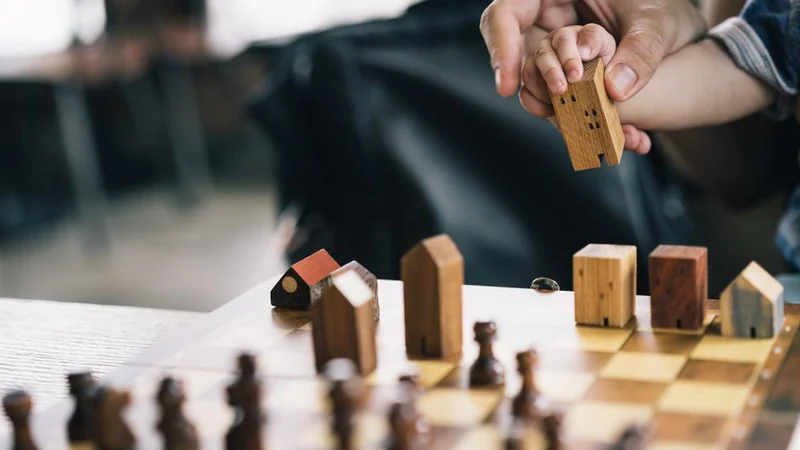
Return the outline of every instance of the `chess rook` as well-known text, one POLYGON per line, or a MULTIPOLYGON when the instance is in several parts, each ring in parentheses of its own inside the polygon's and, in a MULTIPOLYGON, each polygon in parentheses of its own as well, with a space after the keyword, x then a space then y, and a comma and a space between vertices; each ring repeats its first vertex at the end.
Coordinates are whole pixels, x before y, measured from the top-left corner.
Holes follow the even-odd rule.
POLYGON ((505 384, 505 370, 500 361, 495 357, 493 349, 493 343, 496 338, 497 330, 495 322, 475 322, 474 329, 475 340, 479 346, 479 352, 478 356, 470 369, 470 386, 497 386, 505 384))
POLYGON ((621 328, 625 326, 635 313, 637 254, 635 246, 600 244, 590 244, 573 255, 573 268, 575 308, 575 322, 580 325, 591 325, 621 328))
POLYGON ((360 374, 365 375, 374 371, 377 366, 376 336, 373 305, 374 301, 373 292, 356 272, 349 270, 333 278, 331 286, 325 290, 321 298, 312 305, 312 335, 316 368, 320 374, 328 362, 336 358, 347 358, 354 362, 360 374))
POLYGON ((651 306, 651 323, 654 328, 668 329, 697 330, 703 326, 706 315, 706 305, 708 298, 707 265, 707 249, 703 247, 660 245, 649 254, 649 275, 651 306))
POLYGON ((405 335, 407 356, 412 359, 433 358, 447 359, 460 357, 462 352, 463 332, 462 290, 464 278, 464 265, 462 255, 450 237, 443 234, 424 240, 406 253, 401 259, 401 275, 403 283, 404 311, 405 318, 414 318, 405 321, 405 335))
POLYGON ((568 84, 566 92, 560 95, 551 94, 551 102, 553 106, 558 127, 565 142, 571 163, 576 171, 602 167, 604 161, 610 165, 618 165, 623 157, 624 137, 620 120, 614 103, 609 97, 605 89, 604 74, 605 69, 602 59, 599 57, 591 61, 584 62, 584 76, 577 82, 568 84))
POLYGON ((721 334, 728 337, 755 338, 771 338, 779 331, 784 320, 784 287, 764 269, 755 262, 751 262, 723 291, 720 298, 721 320, 721 334))
POLYGON ((27 392, 20 390, 16 390, 5 395, 3 399, 3 408, 6 415, 11 423, 13 428, 14 440, 12 450, 37 450, 38 448, 33 439, 30 424, 30 418, 33 407, 33 402, 30 396, 27 392))

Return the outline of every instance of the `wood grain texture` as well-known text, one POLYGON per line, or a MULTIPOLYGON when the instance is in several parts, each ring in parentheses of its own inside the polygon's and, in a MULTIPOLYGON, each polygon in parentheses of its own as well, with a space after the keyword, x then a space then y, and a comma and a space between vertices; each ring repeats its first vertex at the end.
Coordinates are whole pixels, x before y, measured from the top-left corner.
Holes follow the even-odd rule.
POLYGON ((376 339, 372 304, 374 300, 371 289, 356 272, 350 270, 333 278, 331 286, 325 291, 320 299, 312 305, 311 313, 315 362, 318 373, 323 373, 326 365, 331 359, 346 358, 353 360, 360 375, 366 375, 375 370, 377 363, 376 339))
POLYGON ((573 168, 577 171, 602 167, 603 160, 610 165, 618 165, 622 159, 624 143, 624 137, 619 117, 614 102, 608 97, 604 82, 604 66, 601 58, 584 63, 584 76, 580 81, 568 84, 567 91, 562 95, 550 95, 558 125, 565 142, 573 168))
POLYGON ((299 310, 309 310, 311 306, 311 286, 328 276, 335 270, 339 269, 340 265, 333 259, 327 251, 321 249, 291 266, 270 292, 271 304, 279 308, 299 310))
POLYGON ((624 327, 633 316, 635 309, 634 301, 636 293, 637 249, 633 246, 602 244, 590 244, 573 255, 575 306, 575 320, 577 324, 616 327, 624 327))
POLYGON ((651 302, 651 323, 654 328, 696 330, 703 326, 706 315, 706 302, 708 298, 708 268, 707 249, 703 247, 660 245, 649 254, 649 278, 651 302))
POLYGON ((444 234, 424 240, 405 254, 401 261, 401 276, 404 284, 405 314, 409 319, 405 321, 405 337, 407 354, 411 357, 420 358, 453 358, 461 355, 463 343, 463 330, 462 291, 464 276, 464 264, 462 255, 451 238, 444 234))
POLYGON ((784 319, 784 301, 782 285, 764 269, 755 262, 751 262, 723 291, 720 299, 721 311, 721 328, 723 336, 749 338, 770 338, 778 332, 784 319))

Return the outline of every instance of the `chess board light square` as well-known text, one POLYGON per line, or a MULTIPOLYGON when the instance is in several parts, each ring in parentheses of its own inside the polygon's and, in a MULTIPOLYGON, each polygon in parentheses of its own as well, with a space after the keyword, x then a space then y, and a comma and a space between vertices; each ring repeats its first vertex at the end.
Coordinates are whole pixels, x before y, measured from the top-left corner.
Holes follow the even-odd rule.
POLYGON ((637 422, 649 421, 652 417, 652 408, 647 405, 637 405, 620 403, 600 402, 586 402, 573 405, 567 412, 564 423, 564 431, 569 440, 592 441, 598 441, 608 443, 613 442, 627 426, 637 422))
POLYGON ((267 409, 276 413, 289 410, 296 411, 301 411, 305 413, 324 413, 326 410, 327 388, 324 382, 318 379, 283 379, 279 380, 271 380, 270 384, 265 388, 264 398, 267 409))
POLYGON ((620 349, 633 331, 633 328, 607 328, 580 326, 575 326, 571 331, 558 337, 558 341, 553 344, 560 348, 602 352, 615 352, 620 349))
MULTIPOLYGON (((508 430, 499 427, 495 424, 486 424, 471 430, 463 437, 461 438, 452 450, 498 449, 502 447, 505 437, 503 434, 508 430)), ((526 429, 523 438, 524 443, 522 448, 529 449, 545 449, 547 444, 543 436, 540 432, 526 429)))
POLYGON ((428 419, 432 426, 458 426, 463 427, 478 424, 491 414, 502 399, 502 393, 494 390, 471 390, 451 388, 446 389, 442 388, 433 390, 426 393, 419 399, 418 407, 421 414, 428 419))
POLYGON ((420 378, 420 386, 426 390, 436 385, 444 378, 457 368, 457 362, 430 360, 415 360, 413 361, 399 361, 395 363, 383 365, 379 365, 375 372, 365 377, 365 384, 373 386, 393 386, 398 384, 400 376, 409 373, 417 373, 420 378))
POLYGON ((166 376, 171 376, 183 382, 186 393, 187 399, 192 399, 200 397, 207 393, 212 389, 218 388, 222 389, 223 383, 227 380, 232 379, 231 375, 226 373, 200 370, 184 369, 169 369, 153 368, 137 377, 131 389, 133 397, 144 399, 155 399, 161 380, 166 376))
POLYGON ((600 372, 601 377, 644 381, 667 382, 675 379, 686 361, 686 357, 681 355, 629 352, 617 352, 600 372))
MULTIPOLYGON (((596 379, 596 375, 588 373, 566 372, 545 370, 535 372, 535 382, 538 388, 546 400, 560 403, 565 402, 574 402, 583 397, 588 390, 593 384, 596 379)), ((506 377, 505 393, 507 397, 512 398, 516 396, 521 385, 521 380, 520 376, 509 373, 506 377)))
POLYGON ((272 345, 280 340, 294 330, 271 327, 242 326, 227 330, 208 339, 206 345, 217 347, 230 348, 239 351, 263 349, 272 345))
POLYGON ((704 336, 691 353, 690 357, 694 359, 719 360, 725 361, 762 364, 769 354, 775 339, 755 339, 729 338, 718 336, 704 336))
POLYGON ((677 380, 668 386, 658 403, 658 408, 663 411, 680 412, 695 414, 703 414, 723 416, 731 416, 739 413, 744 406, 750 390, 750 385, 737 385, 685 380, 677 380))

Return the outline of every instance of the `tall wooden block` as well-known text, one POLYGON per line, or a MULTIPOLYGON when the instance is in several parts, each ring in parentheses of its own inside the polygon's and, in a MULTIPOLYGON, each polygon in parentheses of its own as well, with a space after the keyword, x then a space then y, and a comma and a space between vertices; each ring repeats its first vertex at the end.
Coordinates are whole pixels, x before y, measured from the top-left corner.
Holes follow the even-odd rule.
POLYGON ((380 316, 380 312, 378 294, 378 286, 377 277, 362 265, 354 260, 337 269, 330 274, 311 286, 311 302, 312 304, 320 299, 325 291, 331 286, 334 277, 352 270, 366 283, 373 293, 373 299, 372 303, 374 320, 378 321, 380 316))
POLYGON ((401 275, 404 286, 405 339, 408 358, 452 358, 461 356, 463 341, 462 291, 464 276, 464 267, 462 255, 450 237, 443 234, 424 240, 405 254, 401 260, 401 275))
POLYGON ((612 327, 624 327, 634 314, 635 310, 637 259, 635 246, 602 244, 590 244, 573 255, 573 268, 575 307, 575 320, 578 325, 594 325, 612 327))
POLYGON ((577 171, 602 167, 604 161, 609 165, 616 165, 620 163, 623 155, 624 137, 620 120, 614 103, 607 94, 604 82, 604 65, 599 57, 584 64, 584 75, 580 81, 568 84, 567 91, 561 95, 552 95, 551 100, 559 128, 566 145, 573 168, 577 171))
POLYGON ((340 267, 326 250, 322 249, 291 266, 280 280, 272 289, 270 294, 272 307, 299 310, 309 310, 311 305, 311 286, 327 276, 340 267))
POLYGON ((691 330, 696 330, 702 327, 705 320, 708 295, 707 269, 707 249, 703 247, 660 245, 649 256, 649 279, 651 303, 651 323, 653 328, 691 330))
POLYGON ((369 287, 356 272, 349 270, 333 278, 331 286, 325 290, 321 298, 312 305, 311 309, 313 342, 316 368, 319 373, 323 373, 327 362, 337 358, 345 358, 353 361, 361 375, 366 375, 374 371, 377 365, 377 358, 375 324, 373 317, 373 294, 369 287))
POLYGON ((720 298, 721 320, 721 331, 723 336, 749 338, 771 338, 780 330, 784 319, 784 289, 781 284, 756 262, 751 262, 723 291, 720 298))

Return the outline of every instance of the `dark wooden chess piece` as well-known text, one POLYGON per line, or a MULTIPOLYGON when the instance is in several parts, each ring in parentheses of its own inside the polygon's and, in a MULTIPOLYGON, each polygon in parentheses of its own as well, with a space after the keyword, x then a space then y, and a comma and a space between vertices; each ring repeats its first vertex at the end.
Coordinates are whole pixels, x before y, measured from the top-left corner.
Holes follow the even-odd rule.
POLYGON ((390 409, 389 414, 389 423, 391 431, 390 441, 387 450, 420 450, 424 448, 426 441, 422 439, 417 429, 417 415, 412 405, 410 397, 404 400, 394 403, 390 409))
POLYGON ((156 398, 161 410, 161 419, 156 427, 163 436, 164 450, 198 450, 200 445, 196 429, 184 414, 183 408, 186 398, 183 383, 171 377, 165 377, 160 383, 156 398))
POLYGON ((512 423, 509 432, 504 441, 504 450, 525 450, 524 433, 524 423, 519 419, 515 418, 512 423))
POLYGON ((89 443, 93 441, 93 427, 94 423, 93 414, 93 397, 97 388, 95 381, 91 373, 87 372, 70 373, 67 378, 70 395, 73 397, 75 406, 67 425, 68 436, 69 442, 74 444, 83 443, 89 443))
POLYGON ((239 376, 227 389, 228 404, 236 409, 236 415, 234 421, 226 435, 226 450, 262 450, 261 428, 264 422, 264 415, 261 408, 262 385, 256 374, 257 371, 255 357, 247 353, 242 353, 238 359, 239 376))
POLYGON ((329 395, 332 407, 332 420, 331 427, 337 439, 337 450, 353 450, 354 446, 354 418, 360 394, 360 386, 355 363, 349 359, 337 358, 328 362, 325 367, 325 374, 330 384, 329 395))
POLYGON ((474 327, 475 340, 479 346, 479 355, 470 370, 470 386, 496 386, 505 384, 505 370, 499 360, 494 356, 493 347, 493 342, 496 338, 497 330, 495 323, 491 321, 487 322, 475 322, 474 327))
POLYGON ((512 405, 512 412, 514 417, 522 419, 535 419, 541 408, 541 393, 538 389, 535 382, 535 370, 538 360, 538 353, 533 349, 529 349, 516 354, 517 366, 517 370, 521 377, 522 383, 519 391, 513 400, 512 405))
POLYGON ((632 424, 625 428, 620 435, 617 441, 608 448, 611 450, 644 450, 647 446, 650 435, 650 430, 648 426, 644 424, 632 424))
POLYGON ((542 419, 541 424, 543 434, 546 440, 546 450, 560 450, 564 447, 562 435, 562 429, 563 415, 559 412, 551 412, 542 419))
POLYGON ((17 390, 6 394, 3 399, 3 407, 6 415, 11 423, 13 428, 14 440, 12 450, 39 450, 33 440, 30 424, 30 417, 32 412, 33 402, 29 394, 25 391, 17 390))
POLYGON ((94 439, 97 450, 130 450, 134 449, 136 441, 135 437, 123 418, 123 411, 131 402, 130 392, 117 390, 110 387, 104 386, 95 390, 94 401, 94 439))
POLYGON ((407 401, 407 407, 414 426, 415 434, 417 435, 421 446, 429 440, 430 424, 417 408, 417 403, 422 394, 422 389, 420 385, 420 378, 418 373, 414 372, 403 375, 399 378, 403 398, 407 401))

